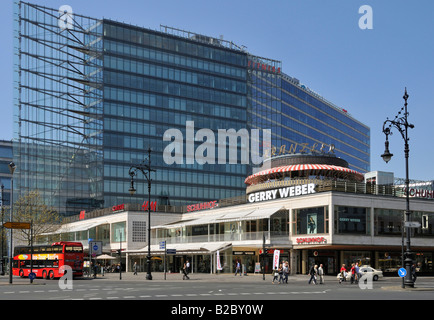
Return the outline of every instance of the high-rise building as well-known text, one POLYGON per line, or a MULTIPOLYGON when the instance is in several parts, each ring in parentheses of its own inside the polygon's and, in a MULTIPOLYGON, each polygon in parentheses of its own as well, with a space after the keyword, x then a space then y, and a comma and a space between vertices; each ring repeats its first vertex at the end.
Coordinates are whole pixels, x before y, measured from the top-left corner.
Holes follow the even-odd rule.
MULTIPOLYGON (((38 188, 48 203, 65 215, 75 214, 80 211, 130 202, 142 202, 147 195, 145 180, 138 180, 135 186, 138 192, 132 197, 128 192, 130 184, 129 168, 147 158, 147 149, 151 147, 152 184, 151 197, 160 204, 181 205, 236 196, 245 194, 244 178, 253 170, 252 164, 242 162, 240 155, 236 164, 202 163, 189 160, 186 145, 192 142, 195 150, 205 142, 196 135, 191 138, 186 131, 187 124, 194 123, 194 132, 207 128, 217 136, 218 130, 271 129, 271 156, 292 152, 333 152, 338 156, 345 156, 351 168, 365 173, 370 170, 369 128, 283 72, 282 62, 253 55, 232 42, 164 26, 157 31, 108 20, 79 15, 69 6, 53 9, 18 1, 15 6, 16 64, 14 154, 17 194, 38 188), (168 164, 162 155, 170 142, 162 138, 169 129, 179 130, 184 138, 183 163, 168 164)), ((244 142, 237 141, 240 150, 244 142)), ((218 150, 215 140, 210 142, 218 150)))

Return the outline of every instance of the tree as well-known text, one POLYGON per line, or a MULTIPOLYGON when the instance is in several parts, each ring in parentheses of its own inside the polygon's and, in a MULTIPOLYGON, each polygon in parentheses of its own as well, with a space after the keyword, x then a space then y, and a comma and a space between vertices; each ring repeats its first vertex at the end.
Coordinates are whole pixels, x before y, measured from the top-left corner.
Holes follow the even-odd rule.
MULTIPOLYGON (((14 209, 13 218, 14 222, 32 222, 33 228, 33 238, 45 233, 54 232, 59 226, 60 220, 60 216, 57 211, 45 204, 38 190, 31 191, 20 197, 14 204, 14 209)), ((17 239, 26 242, 30 245, 31 237, 31 231, 28 229, 18 229, 15 234, 17 239)))

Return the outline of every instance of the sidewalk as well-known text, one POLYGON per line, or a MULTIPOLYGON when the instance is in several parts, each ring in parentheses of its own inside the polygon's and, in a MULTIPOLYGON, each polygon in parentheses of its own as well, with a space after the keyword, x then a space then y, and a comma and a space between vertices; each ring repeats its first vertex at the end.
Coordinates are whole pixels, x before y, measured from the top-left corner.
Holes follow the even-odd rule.
MULTIPOLYGON (((189 273, 190 280, 183 280, 183 275, 180 273, 166 273, 166 278, 163 272, 152 272, 152 281, 157 282, 162 282, 166 281, 175 282, 179 281, 208 282, 224 282, 251 283, 253 282, 262 283, 266 282, 271 284, 273 277, 271 274, 265 274, 265 281, 262 274, 250 274, 243 276, 227 274, 189 273)), ((122 280, 120 280, 120 276, 119 273, 105 273, 105 275, 98 274, 96 278, 85 276, 81 278, 77 278, 77 280, 84 281, 91 280, 96 281, 100 280, 117 281, 146 281, 146 272, 140 272, 136 275, 131 272, 124 272, 121 274, 122 280)), ((293 282, 298 282, 302 281, 307 283, 309 279, 309 275, 294 275, 288 277, 288 283, 293 282)), ((30 284, 30 280, 27 278, 22 278, 14 276, 12 285, 19 284, 30 284)), ((0 285, 9 285, 9 275, 0 276, 0 285)), ((33 281, 33 285, 49 283, 56 280, 45 280, 38 278, 33 281)), ((325 276, 325 282, 337 282, 336 277, 334 276, 325 276)))
MULTIPOLYGON (((244 276, 235 276, 231 273, 218 274, 200 273, 188 273, 190 280, 183 280, 183 273, 166 273, 166 280, 165 280, 163 272, 152 272, 152 279, 156 281, 193 281, 214 282, 254 282, 264 282, 262 274, 248 274, 244 276)), ((129 281, 146 281, 146 272, 140 272, 135 276, 132 271, 127 273, 122 273, 122 280, 129 281)), ((103 276, 99 273, 96 279, 119 280, 119 273, 107 273, 103 276)), ((293 276, 289 276, 288 281, 308 281, 310 276, 304 275, 295 275, 293 276)), ((274 277, 270 274, 265 274, 265 281, 271 282, 274 277)), ((326 276, 326 281, 336 280, 335 276, 326 276)))
MULTIPOLYGON (((183 275, 180 273, 166 273, 166 281, 162 272, 152 272, 152 283, 175 282, 190 282, 195 283, 199 282, 214 283, 256 283, 261 284, 265 283, 271 285, 273 278, 271 274, 265 274, 265 281, 262 274, 249 274, 245 276, 234 276, 234 274, 213 274, 197 273, 189 274, 190 280, 183 280, 183 275)), ((393 291, 434 291, 434 277, 419 277, 414 288, 401 288, 401 282, 400 278, 391 277, 378 281, 378 285, 384 290, 393 291)), ((107 273, 103 276, 99 273, 96 279, 86 276, 81 278, 77 278, 77 281, 92 281, 96 284, 101 280, 113 282, 126 282, 130 281, 137 282, 147 282, 146 277, 146 272, 140 272, 136 275, 131 272, 123 272, 121 281, 119 273, 107 273)), ((288 277, 288 284, 304 284, 308 285, 309 275, 296 274, 288 277)), ((340 286, 336 277, 332 275, 326 275, 324 278, 325 286, 333 285, 340 286)), ((29 285, 31 281, 27 278, 13 277, 13 282, 12 286, 17 285, 29 285)), ((45 285, 59 280, 45 280, 37 278, 33 281, 32 285, 45 285)), ((0 286, 9 286, 9 275, 0 276, 0 286)), ((278 286, 277 281, 274 285, 278 286)), ((348 285, 344 282, 343 286, 348 285)))

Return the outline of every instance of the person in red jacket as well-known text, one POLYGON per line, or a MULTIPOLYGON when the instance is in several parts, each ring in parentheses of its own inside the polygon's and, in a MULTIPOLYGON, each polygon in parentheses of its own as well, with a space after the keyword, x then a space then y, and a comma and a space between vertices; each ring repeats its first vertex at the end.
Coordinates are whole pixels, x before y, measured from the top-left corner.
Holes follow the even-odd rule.
POLYGON ((339 279, 339 283, 343 283, 341 282, 344 281, 346 282, 346 275, 347 271, 345 265, 346 264, 342 264, 342 266, 340 270, 341 276, 339 279))
POLYGON ((357 277, 355 265, 353 262, 351 269, 351 284, 355 282, 356 284, 357 282, 357 277))

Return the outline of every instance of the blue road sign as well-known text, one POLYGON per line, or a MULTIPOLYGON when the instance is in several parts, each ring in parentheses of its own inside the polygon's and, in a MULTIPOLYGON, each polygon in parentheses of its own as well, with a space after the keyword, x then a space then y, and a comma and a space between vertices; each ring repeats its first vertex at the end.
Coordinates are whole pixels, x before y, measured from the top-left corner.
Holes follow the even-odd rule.
POLYGON ((406 269, 404 268, 400 268, 398 271, 398 275, 401 277, 405 277, 407 273, 406 269))
POLYGON ((36 278, 36 274, 32 272, 33 273, 29 273, 29 278, 30 280, 34 280, 36 278))
POLYGON ((170 254, 176 254, 176 249, 167 249, 167 252, 165 253, 170 254))
POLYGON ((162 250, 164 250, 166 247, 166 243, 167 242, 163 241, 159 243, 160 246, 158 247, 162 250))

